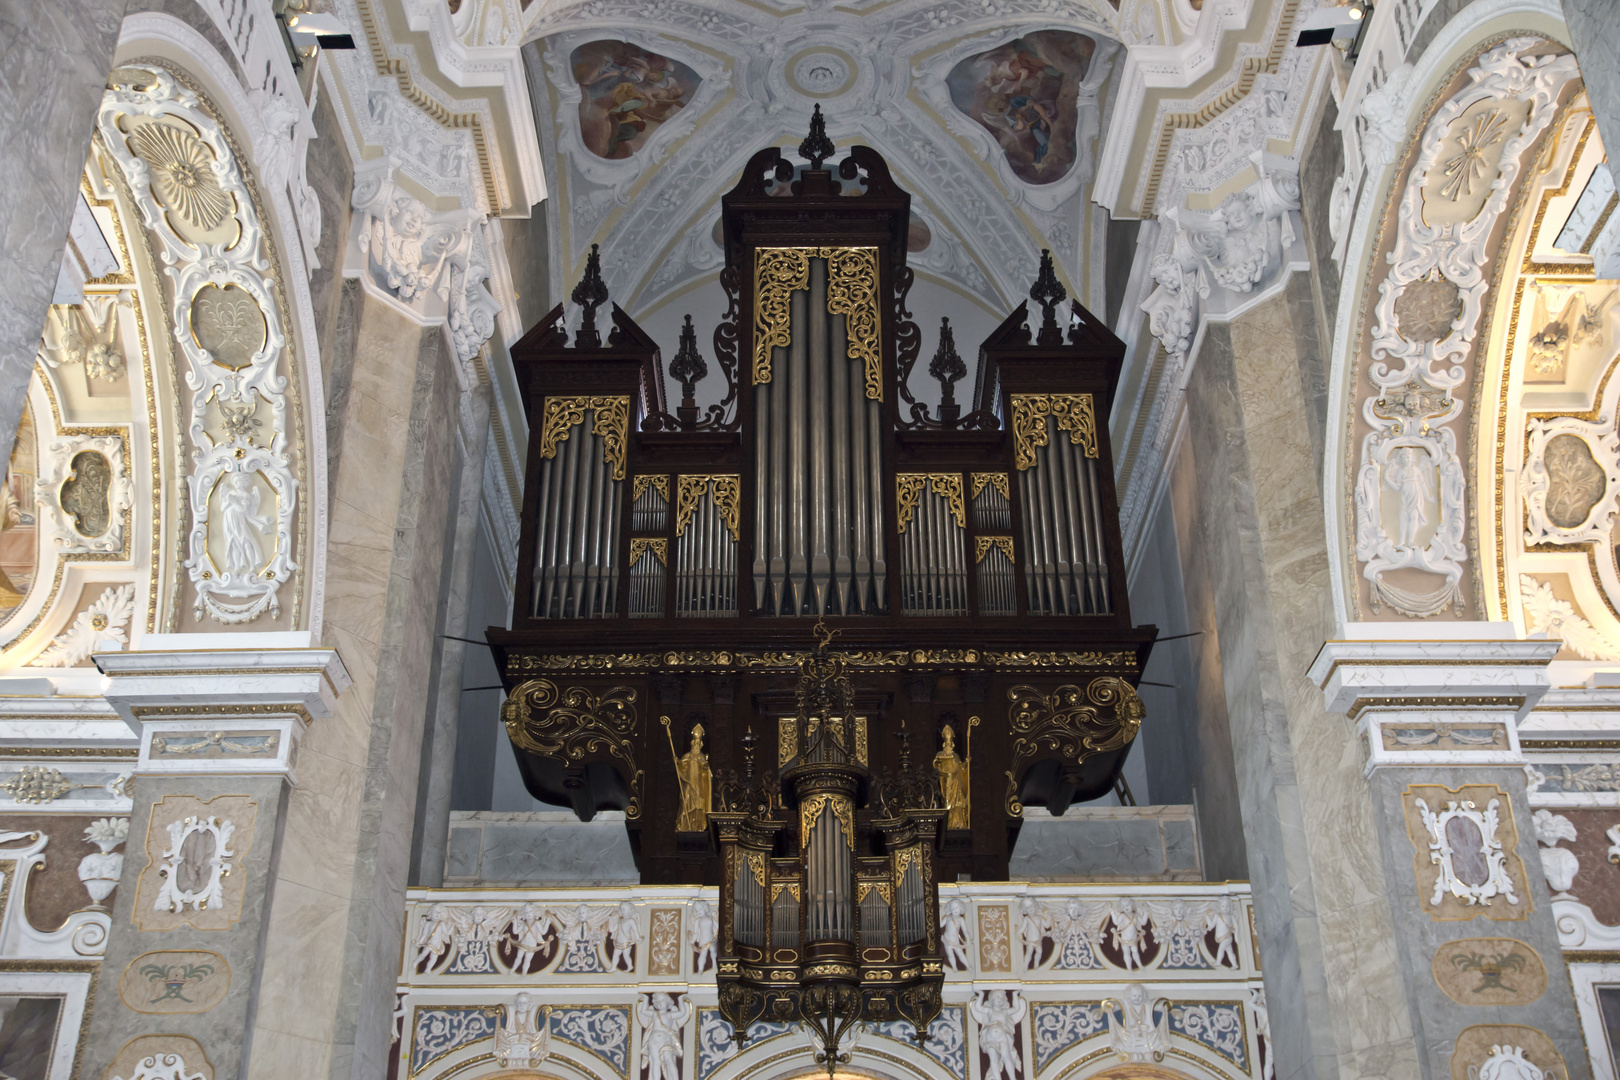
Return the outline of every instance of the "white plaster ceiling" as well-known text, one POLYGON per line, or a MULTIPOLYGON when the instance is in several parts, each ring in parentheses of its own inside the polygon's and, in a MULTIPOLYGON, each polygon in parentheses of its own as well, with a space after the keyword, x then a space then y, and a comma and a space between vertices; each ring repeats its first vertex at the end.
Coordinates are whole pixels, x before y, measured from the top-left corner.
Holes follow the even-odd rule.
MULTIPOLYGON (((1101 302, 1102 220, 1089 201, 1119 50, 1112 7, 1068 0, 858 0, 848 4, 593 0, 583 4, 550 6, 527 28, 525 52, 547 176, 555 289, 566 296, 593 243, 601 245, 603 273, 613 297, 672 350, 677 309, 702 311, 715 303, 692 292, 715 292, 723 255, 714 237, 721 195, 735 185, 749 156, 769 145, 783 146, 794 159, 813 107, 820 103, 839 153, 860 142, 881 152, 931 235, 927 247, 908 258, 918 275, 913 308, 959 312, 968 332, 957 339, 967 357, 980 336, 1028 293, 1042 247, 1051 247, 1071 291, 1093 307, 1101 302), (954 105, 945 79, 959 62, 1044 30, 1092 37, 1096 45, 1082 75, 1070 78, 1075 96, 1075 161, 1053 181, 1033 184, 1018 175, 995 135, 954 105), (571 53, 588 42, 621 40, 690 68, 702 81, 628 157, 609 160, 588 149, 580 127, 581 88, 571 67, 571 53)), ((937 332, 919 314, 928 356, 937 332)))

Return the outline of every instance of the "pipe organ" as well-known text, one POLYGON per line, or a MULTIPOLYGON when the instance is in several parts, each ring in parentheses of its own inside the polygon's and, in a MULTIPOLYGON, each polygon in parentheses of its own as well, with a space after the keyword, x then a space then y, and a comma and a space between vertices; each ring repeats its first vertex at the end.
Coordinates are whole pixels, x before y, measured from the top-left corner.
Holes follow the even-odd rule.
POLYGON ((720 887, 722 1009, 738 1024, 765 1008, 821 1018, 830 1062, 840 1053, 832 1019, 856 999, 926 1026, 939 960, 938 880, 1003 880, 1028 805, 1052 812, 1123 788, 1119 773, 1145 715, 1135 689, 1157 631, 1130 623, 1107 427, 1124 346, 1065 291, 1050 257, 1043 257, 1030 294, 980 346, 972 390, 958 406, 953 384, 968 375, 947 323, 926 373, 941 381, 941 405, 916 400, 910 386, 924 338, 907 305, 914 275, 905 260, 910 201, 876 151, 858 146, 824 167, 835 151, 814 126, 796 167, 775 147, 756 153, 722 203, 727 310, 704 355, 689 318, 669 375, 680 384, 680 405, 668 410, 661 348, 616 304, 601 335, 597 310, 609 302, 593 252, 573 296, 581 322, 570 336, 560 304, 512 349, 531 427, 511 628, 487 631, 508 692, 502 718, 528 791, 587 820, 602 810, 621 811, 644 881, 720 887), (693 386, 710 376, 721 381, 720 403, 700 411, 693 386), (807 680, 840 687, 807 695, 807 680))

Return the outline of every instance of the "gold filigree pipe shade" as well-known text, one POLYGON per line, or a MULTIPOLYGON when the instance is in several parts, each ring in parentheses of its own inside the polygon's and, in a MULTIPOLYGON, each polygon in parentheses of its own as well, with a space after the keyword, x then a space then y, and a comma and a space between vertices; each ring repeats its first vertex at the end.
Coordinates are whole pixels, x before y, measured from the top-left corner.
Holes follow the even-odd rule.
POLYGON ((1009 563, 1014 563, 1012 536, 978 536, 976 540, 975 562, 981 562, 992 548, 999 548, 1005 556, 1009 563))
POLYGON ((808 850, 811 830, 825 808, 830 810, 837 821, 846 843, 852 850, 855 846, 852 802, 845 796, 833 794, 820 794, 812 796, 800 804, 800 823, 801 827, 800 840, 801 848, 808 850))
POLYGON ((700 499, 712 490, 712 498, 721 515, 728 532, 734 541, 739 540, 740 492, 740 480, 737 474, 696 474, 678 476, 676 535, 684 535, 700 499))
POLYGON ((640 561, 643 556, 650 551, 659 562, 667 566, 668 558, 667 541, 662 538, 632 538, 630 542, 629 566, 633 566, 640 561))
POLYGON ((613 468, 613 480, 622 481, 625 477, 625 465, 630 406, 630 398, 627 394, 568 397, 548 397, 545 401, 542 424, 541 453, 543 458, 555 458, 561 442, 568 438, 574 426, 582 423, 586 411, 595 412, 592 433, 604 439, 604 461, 613 468))
POLYGON ((953 473, 936 473, 916 474, 902 473, 896 475, 897 507, 897 531, 904 533, 922 497, 925 488, 930 488, 934 494, 947 500, 959 528, 966 528, 966 515, 961 475, 953 473))
POLYGON ((1010 498, 1009 489, 1009 483, 1007 474, 998 472, 978 472, 970 474, 971 486, 971 498, 976 499, 987 485, 992 486, 1004 499, 1010 498))
POLYGON ((1036 465, 1036 448, 1048 445, 1048 416, 1054 418, 1060 430, 1069 431, 1072 444, 1081 446, 1085 457, 1098 458, 1099 452, 1092 394, 1012 394, 1011 399, 1016 468, 1022 472, 1036 465))
POLYGON ((790 293, 808 288, 810 258, 828 259, 827 314, 847 316, 847 359, 864 361, 866 395, 870 400, 883 400, 878 293, 878 252, 876 247, 786 247, 756 249, 754 341, 754 385, 772 381, 772 348, 787 348, 791 344, 790 293))
POLYGON ((632 502, 639 500, 649 488, 657 491, 659 495, 667 501, 669 493, 669 477, 665 475, 641 475, 633 479, 632 502))

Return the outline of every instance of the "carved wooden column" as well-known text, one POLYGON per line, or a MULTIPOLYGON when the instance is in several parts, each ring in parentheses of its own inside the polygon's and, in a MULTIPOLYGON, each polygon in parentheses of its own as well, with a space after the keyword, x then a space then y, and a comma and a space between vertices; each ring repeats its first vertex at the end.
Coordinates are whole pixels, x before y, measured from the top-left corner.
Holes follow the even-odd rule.
MULTIPOLYGON (((287 792, 296 782, 297 749, 307 726, 330 715, 335 700, 350 681, 335 650, 286 646, 285 640, 309 635, 269 634, 210 638, 231 647, 207 651, 180 649, 109 654, 96 657, 109 682, 104 697, 139 735, 130 834, 80 1076, 129 1078, 152 1055, 180 1055, 184 1075, 224 1079, 242 1074, 260 1001, 293 988, 259 986, 270 898, 267 890, 280 856, 281 825, 287 792)), ((161 644, 188 645, 197 638, 164 634, 161 644)))
MULTIPOLYGON (((1323 690, 1329 710, 1350 717, 1361 740, 1387 880, 1355 883, 1390 894, 1401 969, 1424 1074, 1435 1078, 1487 1072, 1491 1058, 1521 1057, 1547 1075, 1591 1075, 1529 803, 1518 726, 1549 688, 1547 665, 1559 650, 1558 640, 1383 640, 1328 641, 1312 666, 1311 677, 1323 690)), ((1510 624, 1473 624, 1457 625, 1513 631, 1510 624)), ((1378 624, 1380 636, 1389 636, 1390 624, 1378 624)))

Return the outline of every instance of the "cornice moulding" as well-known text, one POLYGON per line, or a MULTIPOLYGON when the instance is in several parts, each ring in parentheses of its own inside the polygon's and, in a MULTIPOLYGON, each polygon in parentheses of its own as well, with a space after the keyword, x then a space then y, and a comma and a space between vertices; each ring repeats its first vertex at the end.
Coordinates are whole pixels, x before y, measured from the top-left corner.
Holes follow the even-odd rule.
POLYGON ((1512 696, 1525 699, 1515 711, 1521 718, 1531 711, 1550 688, 1546 667, 1560 647, 1560 642, 1535 640, 1519 641, 1340 641, 1326 641, 1307 673, 1313 682, 1323 690, 1327 710, 1346 713, 1360 698, 1512 696))

